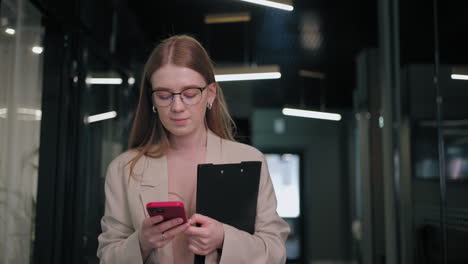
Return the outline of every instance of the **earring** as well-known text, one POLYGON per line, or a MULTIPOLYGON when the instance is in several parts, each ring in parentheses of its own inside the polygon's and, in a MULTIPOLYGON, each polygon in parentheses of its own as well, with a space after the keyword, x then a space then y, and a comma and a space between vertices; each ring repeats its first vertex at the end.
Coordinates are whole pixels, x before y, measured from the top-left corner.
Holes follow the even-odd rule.
POLYGON ((207 106, 208 110, 211 110, 212 106, 212 103, 207 103, 207 106))
POLYGON ((153 113, 157 113, 157 111, 154 105, 152 108, 153 113))

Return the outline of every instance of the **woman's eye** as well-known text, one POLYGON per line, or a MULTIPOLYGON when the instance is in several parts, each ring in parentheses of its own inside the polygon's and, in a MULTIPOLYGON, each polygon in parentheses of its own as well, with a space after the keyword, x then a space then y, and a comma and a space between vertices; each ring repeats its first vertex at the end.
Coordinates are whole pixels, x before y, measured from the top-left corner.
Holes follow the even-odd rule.
POLYGON ((156 93, 156 94, 159 99, 166 100, 170 99, 171 95, 170 93, 163 92, 161 93, 156 93))
POLYGON ((196 95, 197 97, 198 92, 196 90, 192 90, 190 91, 186 91, 183 93, 184 97, 191 98, 195 97, 196 95))

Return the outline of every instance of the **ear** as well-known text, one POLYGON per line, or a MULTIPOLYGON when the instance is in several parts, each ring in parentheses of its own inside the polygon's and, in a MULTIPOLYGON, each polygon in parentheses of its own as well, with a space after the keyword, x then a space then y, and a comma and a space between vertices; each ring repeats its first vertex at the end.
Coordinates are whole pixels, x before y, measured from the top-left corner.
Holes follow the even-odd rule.
POLYGON ((217 86, 218 86, 217 82, 213 82, 207 87, 208 93, 208 102, 212 104, 213 104, 214 101, 216 97, 217 93, 217 86))

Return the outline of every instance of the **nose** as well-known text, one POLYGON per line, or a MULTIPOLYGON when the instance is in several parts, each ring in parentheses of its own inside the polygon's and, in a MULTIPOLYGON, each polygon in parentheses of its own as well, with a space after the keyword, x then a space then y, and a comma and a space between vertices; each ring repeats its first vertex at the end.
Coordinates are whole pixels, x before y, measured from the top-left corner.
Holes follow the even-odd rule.
POLYGON ((173 100, 171 106, 171 110, 175 112, 181 112, 185 110, 185 106, 184 102, 183 102, 180 94, 176 94, 178 95, 174 95, 173 100))

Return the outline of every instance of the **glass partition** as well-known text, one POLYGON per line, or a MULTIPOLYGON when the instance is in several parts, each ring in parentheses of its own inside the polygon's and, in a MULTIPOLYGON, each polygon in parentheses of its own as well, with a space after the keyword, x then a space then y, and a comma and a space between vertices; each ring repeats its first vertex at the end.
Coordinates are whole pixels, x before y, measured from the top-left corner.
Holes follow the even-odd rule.
POLYGON ((466 246, 468 242, 468 140, 468 109, 466 105, 468 101, 468 47, 468 40, 465 36, 467 26, 466 13, 468 6, 466 2, 462 2, 460 8, 454 8, 456 2, 437 0, 437 6, 438 24, 437 33, 439 44, 437 51, 440 55, 438 77, 441 100, 441 126, 439 139, 443 145, 445 183, 441 183, 441 193, 444 197, 443 204, 445 208, 443 212, 443 220, 444 228, 434 234, 442 239, 441 243, 445 252, 441 252, 445 263, 468 263, 468 257, 466 253, 466 246))
POLYGON ((107 167, 114 158, 127 149, 127 142, 135 109, 136 98, 132 96, 133 79, 120 72, 104 57, 99 55, 92 45, 87 43, 85 51, 86 57, 86 77, 81 90, 80 101, 81 124, 80 129, 78 163, 80 183, 77 187, 81 198, 78 203, 82 211, 80 222, 82 227, 79 231, 83 238, 81 250, 79 254, 82 259, 75 263, 99 263, 96 255, 98 244, 97 238, 101 231, 100 220, 104 212, 104 184, 107 167))
POLYGON ((0 263, 29 263, 31 258, 34 239, 34 231, 37 185, 40 129, 42 113, 41 108, 42 82, 42 42, 43 28, 41 24, 41 15, 27 0, 7 0, 0 2, 0 121, 0 263))

